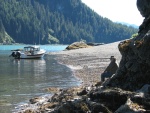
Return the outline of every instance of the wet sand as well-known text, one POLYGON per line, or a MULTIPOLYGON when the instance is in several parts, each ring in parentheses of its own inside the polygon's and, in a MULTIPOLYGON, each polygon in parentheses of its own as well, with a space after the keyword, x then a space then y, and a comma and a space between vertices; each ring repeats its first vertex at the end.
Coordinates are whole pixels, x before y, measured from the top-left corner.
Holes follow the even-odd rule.
POLYGON ((119 64, 121 57, 121 55, 118 49, 118 46, 119 42, 115 42, 115 43, 106 44, 92 47, 88 48, 85 48, 73 50, 69 50, 57 52, 48 53, 54 55, 58 56, 56 58, 58 62, 67 66, 73 71, 73 75, 78 78, 78 79, 82 81, 82 85, 88 86, 86 85, 92 85, 100 81, 100 76, 102 72, 103 72, 110 62, 110 56, 115 56, 117 60, 118 64, 119 64))

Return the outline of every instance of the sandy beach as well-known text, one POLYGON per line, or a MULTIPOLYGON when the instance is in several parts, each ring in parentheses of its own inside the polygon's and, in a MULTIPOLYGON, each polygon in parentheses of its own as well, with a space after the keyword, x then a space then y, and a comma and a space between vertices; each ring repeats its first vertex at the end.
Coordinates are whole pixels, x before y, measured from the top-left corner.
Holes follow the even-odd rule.
POLYGON ((106 44, 92 47, 88 48, 77 49, 73 50, 68 50, 57 52, 48 53, 50 54, 58 56, 56 58, 58 62, 67 66, 73 71, 73 75, 78 78, 78 79, 82 81, 82 85, 86 85, 84 86, 95 84, 95 83, 100 81, 100 76, 102 72, 103 72, 110 62, 110 56, 115 56, 117 60, 118 64, 119 64, 121 57, 121 55, 118 49, 118 46, 119 42, 115 42, 115 43, 106 44))

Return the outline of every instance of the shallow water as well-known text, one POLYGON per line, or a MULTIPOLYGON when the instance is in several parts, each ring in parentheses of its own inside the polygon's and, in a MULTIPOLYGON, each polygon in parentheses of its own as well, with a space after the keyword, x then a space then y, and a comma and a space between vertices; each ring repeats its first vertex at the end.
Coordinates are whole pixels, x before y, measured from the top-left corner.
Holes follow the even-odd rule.
POLYGON ((56 60, 54 60, 55 56, 47 55, 42 59, 21 59, 19 60, 10 58, 9 56, 9 52, 7 51, 0 51, 0 113, 9 113, 13 112, 11 110, 16 106, 21 103, 28 102, 29 99, 36 96, 42 96, 40 95, 51 94, 42 90, 45 88, 51 87, 55 87, 66 88, 79 85, 80 83, 76 78, 72 76, 72 73, 70 69, 64 65, 58 64, 56 60))

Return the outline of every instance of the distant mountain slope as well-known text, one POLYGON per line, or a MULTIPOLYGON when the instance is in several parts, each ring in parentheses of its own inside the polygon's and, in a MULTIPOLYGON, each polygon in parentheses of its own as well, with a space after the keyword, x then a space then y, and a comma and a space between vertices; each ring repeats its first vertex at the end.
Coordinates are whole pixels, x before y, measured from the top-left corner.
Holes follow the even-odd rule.
POLYGON ((119 24, 130 26, 137 29, 140 27, 134 24, 130 24, 125 22, 115 22, 117 23, 121 23, 119 24))
POLYGON ((107 43, 126 39, 131 37, 131 35, 137 32, 137 29, 119 24, 114 23, 108 19, 100 16, 84 4, 79 0, 0 0, 0 20, 1 20, 5 30, 9 36, 10 36, 18 43, 25 43, 32 44, 36 43, 47 44, 52 43, 69 44, 76 41, 85 40, 88 42, 107 43))

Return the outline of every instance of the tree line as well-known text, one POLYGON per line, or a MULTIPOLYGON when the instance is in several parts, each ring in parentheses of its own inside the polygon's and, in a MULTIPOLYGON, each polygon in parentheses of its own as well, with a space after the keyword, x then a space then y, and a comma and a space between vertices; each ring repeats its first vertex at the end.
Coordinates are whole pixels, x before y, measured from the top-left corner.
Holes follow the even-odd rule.
POLYGON ((85 40, 88 42, 104 43, 108 43, 126 39, 131 37, 131 35, 137 32, 137 29, 120 24, 114 23, 108 19, 100 16, 79 0, 63 0, 65 1, 59 0, 0 0, 1 4, 0 5, 0 43, 3 43, 5 38, 4 37, 7 33, 7 37, 9 37, 8 42, 12 42, 30 44, 57 44, 55 43, 64 44, 68 44, 72 43, 76 41, 85 40))

